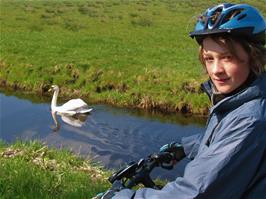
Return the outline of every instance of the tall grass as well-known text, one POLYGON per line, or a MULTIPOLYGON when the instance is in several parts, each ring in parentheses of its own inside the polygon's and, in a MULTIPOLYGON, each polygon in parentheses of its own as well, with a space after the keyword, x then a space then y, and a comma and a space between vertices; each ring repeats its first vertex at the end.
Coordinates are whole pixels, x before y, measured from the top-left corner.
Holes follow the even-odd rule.
MULTIPOLYGON (((65 90, 64 95, 69 96, 75 94, 82 95, 92 101, 113 103, 117 105, 156 109, 167 111, 175 111, 199 113, 205 112, 208 105, 208 98, 199 90, 200 84, 206 78, 197 59, 197 44, 188 37, 188 32, 192 30, 196 17, 208 7, 221 1, 182 1, 178 0, 168 1, 155 0, 131 1, 116 0, 104 1, 87 1, 83 0, 77 1, 28 1, 18 0, 12 1, 2 0, 0 21, 1 25, 1 33, 0 78, 2 86, 11 86, 36 92, 41 89, 44 93, 51 84, 57 84, 65 90)), ((258 7, 265 15, 266 11, 263 1, 252 1, 248 0, 240 2, 246 2, 258 7)))
POLYGON ((45 145, 36 142, 24 143, 18 142, 11 146, 1 143, 0 148, 0 163, 1 167, 0 174, 0 198, 6 199, 17 198, 25 198, 29 199, 42 198, 60 198, 64 199, 83 198, 92 198, 97 193, 106 190, 109 186, 106 179, 107 179, 108 172, 102 170, 98 167, 92 165, 90 161, 82 159, 65 150, 48 149, 45 145))

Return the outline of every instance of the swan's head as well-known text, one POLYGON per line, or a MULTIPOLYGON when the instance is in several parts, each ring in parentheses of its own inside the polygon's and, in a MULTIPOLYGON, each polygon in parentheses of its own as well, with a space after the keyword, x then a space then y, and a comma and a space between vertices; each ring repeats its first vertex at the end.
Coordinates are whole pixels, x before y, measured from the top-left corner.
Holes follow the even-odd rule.
POLYGON ((48 90, 51 91, 59 91, 59 87, 56 85, 52 85, 50 89, 48 90))

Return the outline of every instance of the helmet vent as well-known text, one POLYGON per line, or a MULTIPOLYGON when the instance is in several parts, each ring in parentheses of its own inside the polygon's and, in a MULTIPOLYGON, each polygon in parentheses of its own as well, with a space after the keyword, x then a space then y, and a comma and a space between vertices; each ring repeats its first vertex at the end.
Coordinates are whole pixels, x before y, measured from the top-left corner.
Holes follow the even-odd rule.
POLYGON ((243 14, 241 15, 236 19, 239 20, 240 20, 247 16, 247 14, 243 14))
POLYGON ((217 8, 219 9, 216 9, 212 15, 210 17, 210 22, 209 20, 210 24, 212 24, 212 25, 216 23, 219 18, 219 16, 220 16, 222 12, 222 8, 217 8))
MULTIPOLYGON (((239 15, 244 10, 242 9, 236 9, 231 11, 224 17, 224 18, 222 22, 222 24, 223 24, 229 21, 233 18, 239 15)), ((237 18, 239 20, 245 17, 246 15, 244 14, 242 15, 237 18)))

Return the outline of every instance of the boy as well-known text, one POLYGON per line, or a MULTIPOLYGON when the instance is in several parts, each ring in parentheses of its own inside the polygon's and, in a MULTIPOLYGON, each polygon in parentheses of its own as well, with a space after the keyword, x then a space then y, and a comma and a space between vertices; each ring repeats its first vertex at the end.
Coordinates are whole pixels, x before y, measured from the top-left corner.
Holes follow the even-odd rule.
MULTIPOLYGON (((201 136, 183 138, 180 145, 175 143, 177 160, 185 156, 192 160, 187 164, 183 177, 179 177, 173 182, 168 183, 160 190, 145 188, 135 191, 121 188, 101 198, 127 199, 132 198, 139 199, 143 198, 152 199, 192 199, 196 198, 211 199, 261 199, 266 198, 266 102, 266 75, 264 66, 266 62, 265 35, 265 21, 261 14, 254 8, 245 4, 230 4, 226 3, 210 8, 199 18, 194 32, 189 33, 191 37, 195 38, 200 46, 199 57, 210 79, 202 85, 213 104, 210 111, 205 134, 201 136)), ((168 146, 173 148, 173 144, 162 146, 161 151, 167 151, 168 146)))

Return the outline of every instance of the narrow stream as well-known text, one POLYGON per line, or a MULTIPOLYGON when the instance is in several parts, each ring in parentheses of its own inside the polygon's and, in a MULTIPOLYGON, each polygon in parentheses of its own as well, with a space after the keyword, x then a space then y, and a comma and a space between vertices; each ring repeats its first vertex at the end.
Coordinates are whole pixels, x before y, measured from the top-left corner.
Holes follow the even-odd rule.
MULTIPOLYGON (((57 129, 50 111, 50 98, 42 98, 38 96, 26 95, 1 91, 0 96, 0 138, 8 143, 13 143, 16 139, 29 140, 39 140, 49 145, 59 148, 67 148, 80 155, 86 158, 91 158, 99 162, 108 168, 118 168, 122 165, 131 161, 135 161, 159 150, 160 146, 173 141, 179 141, 183 136, 187 136, 198 133, 203 133, 205 129, 204 124, 206 119, 200 118, 190 118, 175 114, 168 115, 164 115, 157 113, 148 113, 143 111, 119 108, 115 108, 107 105, 91 104, 93 111, 87 117, 77 118, 64 118, 57 116, 58 121, 60 125, 57 129)), ((184 160, 171 171, 158 169, 154 172, 154 176, 166 179, 171 180, 182 174, 186 160, 184 160)))

